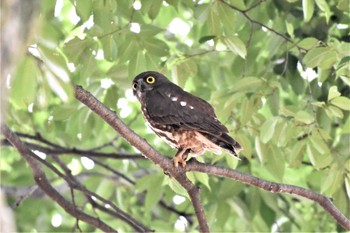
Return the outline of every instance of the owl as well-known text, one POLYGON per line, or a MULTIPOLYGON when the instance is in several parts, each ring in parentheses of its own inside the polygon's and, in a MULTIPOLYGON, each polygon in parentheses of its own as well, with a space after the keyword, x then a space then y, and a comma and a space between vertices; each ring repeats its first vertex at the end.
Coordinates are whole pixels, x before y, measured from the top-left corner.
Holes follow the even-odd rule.
POLYGON ((186 167, 186 160, 189 154, 193 156, 202 155, 206 150, 220 155, 222 149, 238 159, 237 154, 242 148, 238 142, 228 135, 228 130, 217 118, 213 108, 208 102, 185 91, 181 88, 167 79, 163 74, 153 71, 146 71, 136 76, 132 83, 133 92, 141 104, 141 109, 147 124, 156 134, 170 145, 178 150, 173 160, 174 166, 177 167, 180 163, 182 167, 186 167))

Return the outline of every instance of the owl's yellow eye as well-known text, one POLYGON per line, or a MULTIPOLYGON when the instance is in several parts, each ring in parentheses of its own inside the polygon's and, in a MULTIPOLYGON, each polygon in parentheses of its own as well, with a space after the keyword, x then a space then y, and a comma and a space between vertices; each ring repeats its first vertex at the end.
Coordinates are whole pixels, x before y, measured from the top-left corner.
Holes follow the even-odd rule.
POLYGON ((149 84, 153 84, 155 82, 155 78, 153 76, 149 76, 146 78, 146 82, 149 84))
POLYGON ((136 90, 137 88, 137 83, 135 81, 132 86, 133 90, 136 90))

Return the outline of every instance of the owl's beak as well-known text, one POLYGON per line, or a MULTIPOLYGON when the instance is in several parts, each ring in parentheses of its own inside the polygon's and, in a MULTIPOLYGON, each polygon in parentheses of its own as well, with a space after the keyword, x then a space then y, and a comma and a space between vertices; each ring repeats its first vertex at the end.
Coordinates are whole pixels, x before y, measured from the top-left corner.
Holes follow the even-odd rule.
POLYGON ((135 83, 137 86, 137 90, 141 92, 143 92, 148 91, 153 89, 153 87, 149 85, 147 85, 142 81, 144 80, 137 80, 137 82, 135 83))

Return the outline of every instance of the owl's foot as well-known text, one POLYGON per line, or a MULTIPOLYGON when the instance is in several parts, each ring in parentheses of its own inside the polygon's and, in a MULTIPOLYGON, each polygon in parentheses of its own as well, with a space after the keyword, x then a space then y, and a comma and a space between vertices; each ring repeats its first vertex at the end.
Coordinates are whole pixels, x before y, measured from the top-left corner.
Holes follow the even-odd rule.
POLYGON ((186 167, 186 160, 188 155, 190 151, 190 149, 185 149, 179 148, 179 149, 174 158, 173 157, 173 161, 174 167, 178 167, 179 162, 180 163, 182 167, 186 167))
POLYGON ((186 162, 181 156, 177 156, 173 158, 173 161, 174 167, 178 167, 179 162, 180 163, 182 167, 186 167, 186 162))

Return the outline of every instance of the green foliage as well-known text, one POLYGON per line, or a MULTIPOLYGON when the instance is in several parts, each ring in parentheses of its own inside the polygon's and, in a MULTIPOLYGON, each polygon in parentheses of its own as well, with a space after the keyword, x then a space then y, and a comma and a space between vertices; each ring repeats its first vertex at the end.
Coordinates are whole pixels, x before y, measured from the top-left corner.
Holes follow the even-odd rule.
MULTIPOLYGON (((268 180, 298 185, 333 198, 335 204, 349 219, 350 207, 350 120, 349 116, 350 106, 349 12, 347 0, 257 1, 234 0, 218 1, 167 1, 85 0, 64 1, 61 8, 54 0, 42 1, 37 31, 31 51, 18 62, 16 73, 12 76, 6 124, 14 131, 32 135, 39 133, 45 139, 64 147, 88 150, 111 142, 112 146, 103 147, 100 151, 135 154, 135 150, 124 140, 116 135, 104 122, 73 98, 71 83, 81 85, 118 114, 135 131, 162 153, 171 157, 175 152, 148 130, 140 113, 140 106, 130 95, 131 81, 135 75, 146 70, 158 70, 186 89, 210 102, 214 106, 219 119, 230 129, 230 134, 245 147, 240 154, 245 160, 237 162, 227 155, 217 157, 207 154, 202 157, 203 161, 230 167, 268 180)), ((278 231, 337 231, 337 224, 320 206, 300 198, 270 193, 232 181, 197 173, 189 173, 189 178, 201 188, 201 195, 211 230, 227 232, 278 231)), ((92 172, 85 167, 80 157, 68 153, 61 158, 76 175, 86 175, 83 184, 112 202, 139 221, 157 231, 173 231, 180 214, 161 207, 160 200, 182 213, 195 214, 183 188, 148 161, 105 158, 94 158, 132 179, 135 184, 114 176, 103 167, 95 165, 92 172), (180 204, 172 203, 176 194, 187 198, 180 204)), ((76 222, 51 200, 39 200, 28 197, 15 211, 19 231, 71 231, 76 222), (50 223, 54 213, 62 214, 65 223, 55 229, 50 223)), ((2 186, 33 186, 30 169, 14 150, 3 146, 0 157, 2 186)), ((101 214, 101 219, 122 232, 133 230, 125 222, 101 214)), ((63 182, 53 174, 48 174, 55 186, 63 182)), ((186 230, 191 232, 199 225, 193 216, 194 224, 188 224, 186 230)), ((84 207, 84 197, 76 194, 75 202, 84 207)), ((90 226, 80 223, 82 231, 97 231, 90 226)), ((87 205, 83 210, 94 216, 94 209, 87 205)), ((17 199, 9 198, 11 205, 17 199)), ((54 163, 48 153, 47 160, 54 163)), ((71 197, 68 190, 64 197, 71 197)))

